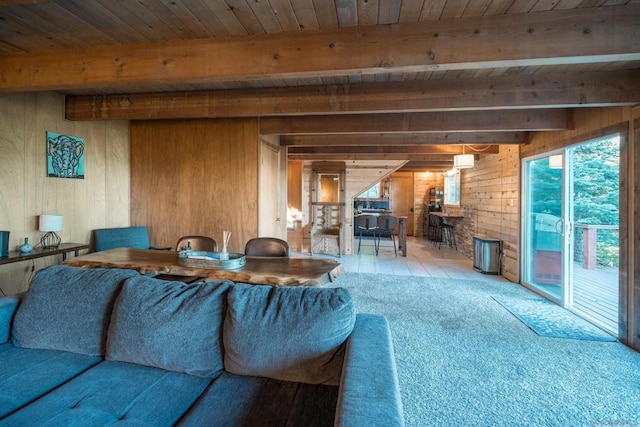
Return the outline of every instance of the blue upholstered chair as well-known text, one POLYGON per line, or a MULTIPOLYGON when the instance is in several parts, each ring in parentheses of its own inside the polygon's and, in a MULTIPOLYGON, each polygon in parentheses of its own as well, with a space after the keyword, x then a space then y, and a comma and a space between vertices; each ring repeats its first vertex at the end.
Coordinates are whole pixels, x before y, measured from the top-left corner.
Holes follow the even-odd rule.
POLYGON ((119 247, 143 249, 157 249, 168 250, 172 248, 166 247, 161 248, 150 246, 147 228, 146 226, 133 226, 131 227, 107 228, 94 230, 94 250, 97 252, 119 247))

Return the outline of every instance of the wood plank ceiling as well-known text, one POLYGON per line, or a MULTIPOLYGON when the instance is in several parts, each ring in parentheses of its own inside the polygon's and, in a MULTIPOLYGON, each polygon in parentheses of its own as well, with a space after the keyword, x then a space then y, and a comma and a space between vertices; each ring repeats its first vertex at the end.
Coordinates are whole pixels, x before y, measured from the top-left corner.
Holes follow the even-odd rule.
POLYGON ((496 152, 496 144, 524 144, 530 130, 554 131, 570 127, 573 108, 639 105, 640 93, 640 1, 606 0, 55 0, 0 0, 0 92, 55 90, 66 94, 66 116, 72 120, 103 119, 160 119, 216 117, 260 117, 262 133, 280 135, 291 159, 408 159, 407 168, 449 169, 454 154, 466 151, 484 154, 496 152))

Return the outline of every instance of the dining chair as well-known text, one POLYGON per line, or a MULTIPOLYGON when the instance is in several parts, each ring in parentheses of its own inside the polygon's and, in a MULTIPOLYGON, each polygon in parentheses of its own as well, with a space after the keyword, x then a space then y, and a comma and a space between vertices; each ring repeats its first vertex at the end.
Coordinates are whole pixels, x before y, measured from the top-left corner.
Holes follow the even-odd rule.
POLYGON ((257 238, 253 238, 248 241, 245 246, 245 255, 248 256, 271 257, 289 257, 290 251, 289 243, 281 239, 272 237, 259 237, 257 238))
POLYGON ((377 218, 378 234, 378 242, 376 252, 377 256, 380 248, 380 240, 383 238, 388 238, 393 242, 393 246, 396 257, 397 255, 397 250, 396 246, 394 233, 397 225, 397 217, 390 215, 381 215, 377 218))
POLYGON ((188 247, 191 250, 197 251, 218 252, 218 245, 216 240, 212 238, 207 236, 195 235, 190 235, 188 236, 184 236, 178 239, 176 246, 176 251, 187 250, 188 247))
POLYGON ((148 231, 146 226, 132 226, 130 227, 106 228, 93 230, 93 248, 95 252, 121 247, 139 249, 147 249, 170 250, 172 247, 159 247, 151 246, 149 242, 148 231))
POLYGON ((365 215, 367 214, 357 216, 356 225, 356 230, 358 234, 359 239, 358 248, 358 253, 360 253, 362 237, 363 232, 367 235, 372 234, 374 242, 374 249, 377 255, 377 245, 376 240, 377 236, 376 233, 378 229, 377 216, 373 215, 365 215))

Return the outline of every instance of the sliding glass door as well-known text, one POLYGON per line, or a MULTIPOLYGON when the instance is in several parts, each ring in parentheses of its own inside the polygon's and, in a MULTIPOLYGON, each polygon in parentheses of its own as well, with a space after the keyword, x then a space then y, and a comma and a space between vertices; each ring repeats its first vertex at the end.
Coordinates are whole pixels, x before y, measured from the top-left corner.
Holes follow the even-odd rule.
POLYGON ((524 167, 524 178, 525 188, 523 192, 525 199, 523 214, 523 281, 551 299, 559 303, 563 303, 566 264, 564 260, 568 249, 565 240, 565 232, 566 204, 564 200, 565 186, 562 166, 564 162, 562 151, 525 160, 524 167))
POLYGON ((522 232, 523 252, 522 263, 523 283, 539 293, 615 334, 618 328, 619 196, 619 175, 620 137, 615 134, 523 160, 523 228, 522 232))

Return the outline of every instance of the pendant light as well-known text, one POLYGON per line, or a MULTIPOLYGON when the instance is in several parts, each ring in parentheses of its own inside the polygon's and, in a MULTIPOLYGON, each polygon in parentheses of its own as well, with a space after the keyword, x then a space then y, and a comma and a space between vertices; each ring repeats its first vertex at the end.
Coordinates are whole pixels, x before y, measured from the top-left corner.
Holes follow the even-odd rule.
POLYGON ((473 154, 464 154, 464 145, 463 147, 463 154, 457 155, 454 156, 454 168, 461 169, 473 168, 475 163, 475 158, 473 154))

